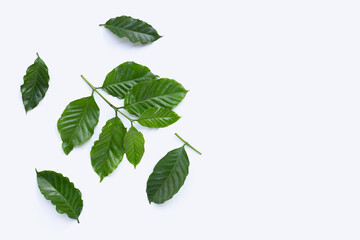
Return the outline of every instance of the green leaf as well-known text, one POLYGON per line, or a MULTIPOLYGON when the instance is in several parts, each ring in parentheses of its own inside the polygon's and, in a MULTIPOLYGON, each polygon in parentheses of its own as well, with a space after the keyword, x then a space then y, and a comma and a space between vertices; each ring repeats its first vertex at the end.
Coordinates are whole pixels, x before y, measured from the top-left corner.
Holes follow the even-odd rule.
POLYGON ((76 219, 79 223, 79 217, 83 207, 83 202, 81 193, 67 177, 65 177, 61 174, 53 171, 45 171, 37 172, 37 180, 38 186, 41 192, 47 200, 50 200, 52 204, 56 206, 57 212, 61 214, 65 213, 70 219, 76 219))
POLYGON ((100 177, 100 182, 107 176, 113 172, 117 167, 122 160, 124 153, 123 140, 126 133, 126 129, 121 121, 118 117, 114 117, 106 122, 105 126, 103 128, 98 140, 94 144, 92 148, 90 153, 91 157, 91 163, 95 171, 100 177))
POLYGON ((135 168, 139 163, 140 162, 145 150, 144 147, 145 141, 142 133, 138 131, 135 127, 132 126, 126 134, 124 140, 124 146, 127 158, 130 163, 133 164, 135 168))
POLYGON ((187 154, 185 150, 184 145, 167 153, 156 165, 154 169, 147 182, 147 196, 150 203, 152 202, 160 204, 172 198, 179 190, 184 183, 185 179, 188 174, 189 162, 187 154))
POLYGON ((89 140, 93 134, 99 119, 99 109, 95 101, 93 96, 89 96, 74 101, 69 104, 65 109, 58 121, 57 126, 63 142, 62 146, 64 151, 67 155, 71 152, 74 147, 82 144, 89 140))
POLYGON ((108 73, 102 87, 102 89, 111 95, 119 98, 120 99, 124 99, 126 92, 139 82, 152 80, 156 75, 150 72, 149 68, 138 64, 134 62, 125 62, 112 70, 110 73, 108 73))
POLYGON ((49 78, 48 69, 46 65, 42 59, 41 59, 37 53, 37 58, 32 65, 27 68, 26 75, 22 78, 24 79, 24 83, 21 87, 22 98, 23 102, 26 112, 30 110, 35 108, 44 97, 48 89, 49 85, 49 78))
POLYGON ((140 42, 144 44, 155 41, 161 37, 153 27, 145 22, 128 16, 123 16, 110 19, 104 24, 100 24, 100 26, 103 26, 108 29, 113 33, 120 38, 125 37, 129 39, 132 43, 140 42))
POLYGON ((126 94, 124 104, 125 109, 130 113, 139 116, 146 110, 153 107, 161 107, 171 109, 178 105, 186 95, 187 91, 182 85, 174 80, 165 78, 161 78, 145 82, 141 82, 137 84, 126 94))
POLYGON ((165 108, 159 107, 154 107, 146 110, 140 115, 137 122, 143 126, 151 128, 161 128, 166 127, 174 123, 181 118, 173 111, 165 108))

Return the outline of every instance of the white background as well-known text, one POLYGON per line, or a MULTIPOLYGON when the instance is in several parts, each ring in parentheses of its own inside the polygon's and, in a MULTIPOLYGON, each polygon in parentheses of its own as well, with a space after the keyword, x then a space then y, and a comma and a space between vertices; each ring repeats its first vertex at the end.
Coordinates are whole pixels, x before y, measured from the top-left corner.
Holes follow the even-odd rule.
POLYGON ((360 1, 336 0, 267 1, 263 0, 239 1, 155 1, 121 1, 39 1, 14 1, 0 2, 1 43, 0 48, 1 113, 0 136, 1 154, 0 195, 0 239, 84 239, 272 239, 276 240, 303 239, 360 239, 360 112, 360 64, 360 1), (96 98, 101 110, 100 120, 92 139, 66 156, 62 151, 56 123, 66 105, 72 100, 90 95, 91 91, 79 75, 84 74, 95 86, 100 86, 108 72, 124 61, 133 61, 148 66, 155 74, 175 79, 190 90, 183 102, 175 109, 182 117, 177 123, 165 129, 151 130, 139 127, 146 139, 146 153, 135 171, 125 158, 114 173, 101 183, 90 165, 89 151, 106 120, 113 116, 113 112, 100 98, 96 98), (157 161, 169 151, 180 146, 181 142, 173 135, 176 131, 202 152, 201 156, 187 148, 191 164, 189 174, 184 186, 174 198, 162 205, 148 204, 145 189, 147 179, 157 161), (34 169, 59 171, 71 179, 83 193, 84 206, 79 223, 55 212, 55 207, 39 193, 34 169), (147 21, 165 37, 147 46, 134 45, 123 39, 119 39, 98 24, 120 15, 127 15, 147 21), (36 58, 37 51, 48 66, 51 78, 50 87, 45 98, 36 109, 25 114, 21 99, 20 89, 26 69, 36 58))

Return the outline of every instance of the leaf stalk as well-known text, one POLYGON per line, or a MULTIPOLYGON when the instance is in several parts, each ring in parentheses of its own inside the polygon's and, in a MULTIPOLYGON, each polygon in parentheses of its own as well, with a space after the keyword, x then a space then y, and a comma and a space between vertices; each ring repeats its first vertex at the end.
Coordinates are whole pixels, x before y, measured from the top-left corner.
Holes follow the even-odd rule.
POLYGON ((118 109, 120 108, 115 106, 107 100, 97 89, 100 89, 95 87, 82 75, 81 74, 82 79, 92 88, 93 92, 96 92, 105 102, 117 112, 124 116, 126 118, 132 123, 137 120, 132 119, 123 113, 118 109))
POLYGON ((183 143, 192 149, 200 155, 202 155, 202 153, 200 152, 191 145, 176 133, 174 134, 183 142, 185 142, 183 143))

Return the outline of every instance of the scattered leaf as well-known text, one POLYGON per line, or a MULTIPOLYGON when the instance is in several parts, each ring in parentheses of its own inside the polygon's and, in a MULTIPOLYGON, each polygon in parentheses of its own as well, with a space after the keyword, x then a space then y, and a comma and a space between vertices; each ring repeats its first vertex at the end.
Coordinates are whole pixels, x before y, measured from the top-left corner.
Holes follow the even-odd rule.
POLYGON ((103 26, 108 29, 113 33, 120 38, 126 37, 133 43, 139 42, 145 44, 156 41, 161 37, 153 27, 144 21, 127 16, 122 16, 120 17, 112 18, 108 20, 105 24, 100 24, 100 26, 103 26))
POLYGON ((52 204, 56 206, 56 211, 61 214, 65 213, 70 219, 76 219, 79 223, 79 217, 81 213, 83 206, 82 194, 81 193, 68 178, 59 173, 52 171, 45 171, 37 172, 37 180, 38 186, 41 192, 47 200, 50 200, 52 204))
POLYGON ((44 98, 49 86, 49 78, 48 69, 46 65, 42 59, 41 59, 37 53, 37 57, 33 64, 27 68, 26 75, 22 78, 24 79, 24 83, 21 87, 22 98, 23 102, 26 112, 35 108, 43 98, 44 98))
POLYGON ((184 183, 185 179, 188 174, 189 162, 187 154, 185 150, 184 145, 167 153, 156 165, 147 182, 147 196, 150 203, 153 202, 159 204, 164 202, 172 198, 179 190, 184 183))

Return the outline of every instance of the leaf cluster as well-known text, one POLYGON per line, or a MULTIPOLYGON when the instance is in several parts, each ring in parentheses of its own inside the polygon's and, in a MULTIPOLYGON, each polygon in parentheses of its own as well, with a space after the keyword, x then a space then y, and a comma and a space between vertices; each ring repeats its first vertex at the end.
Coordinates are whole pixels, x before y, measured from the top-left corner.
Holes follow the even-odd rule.
POLYGON ((102 87, 94 87, 84 76, 83 78, 93 90, 90 96, 81 98, 69 103, 63 112, 58 122, 57 126, 62 139, 62 147, 65 154, 69 154, 75 146, 82 145, 92 137, 95 128, 99 120, 100 111, 93 95, 95 92, 108 103, 111 108, 113 108, 115 114, 114 118, 108 120, 102 130, 98 139, 94 143, 90 153, 92 167, 99 176, 101 181, 115 170, 126 154, 128 161, 136 167, 140 162, 145 150, 144 146, 145 142, 143 135, 133 124, 136 122, 145 127, 152 128, 164 128, 176 122, 181 117, 172 110, 172 109, 178 105, 186 95, 187 91, 180 83, 172 79, 166 78, 160 78, 151 72, 149 68, 133 62, 126 62, 121 64, 108 73, 103 83, 102 87), (120 107, 116 107, 105 98, 100 92, 101 90, 119 99, 123 99, 124 105, 120 107), (131 122, 131 127, 127 130, 119 116, 120 114, 131 122), (128 113, 123 113, 123 108, 128 113))

